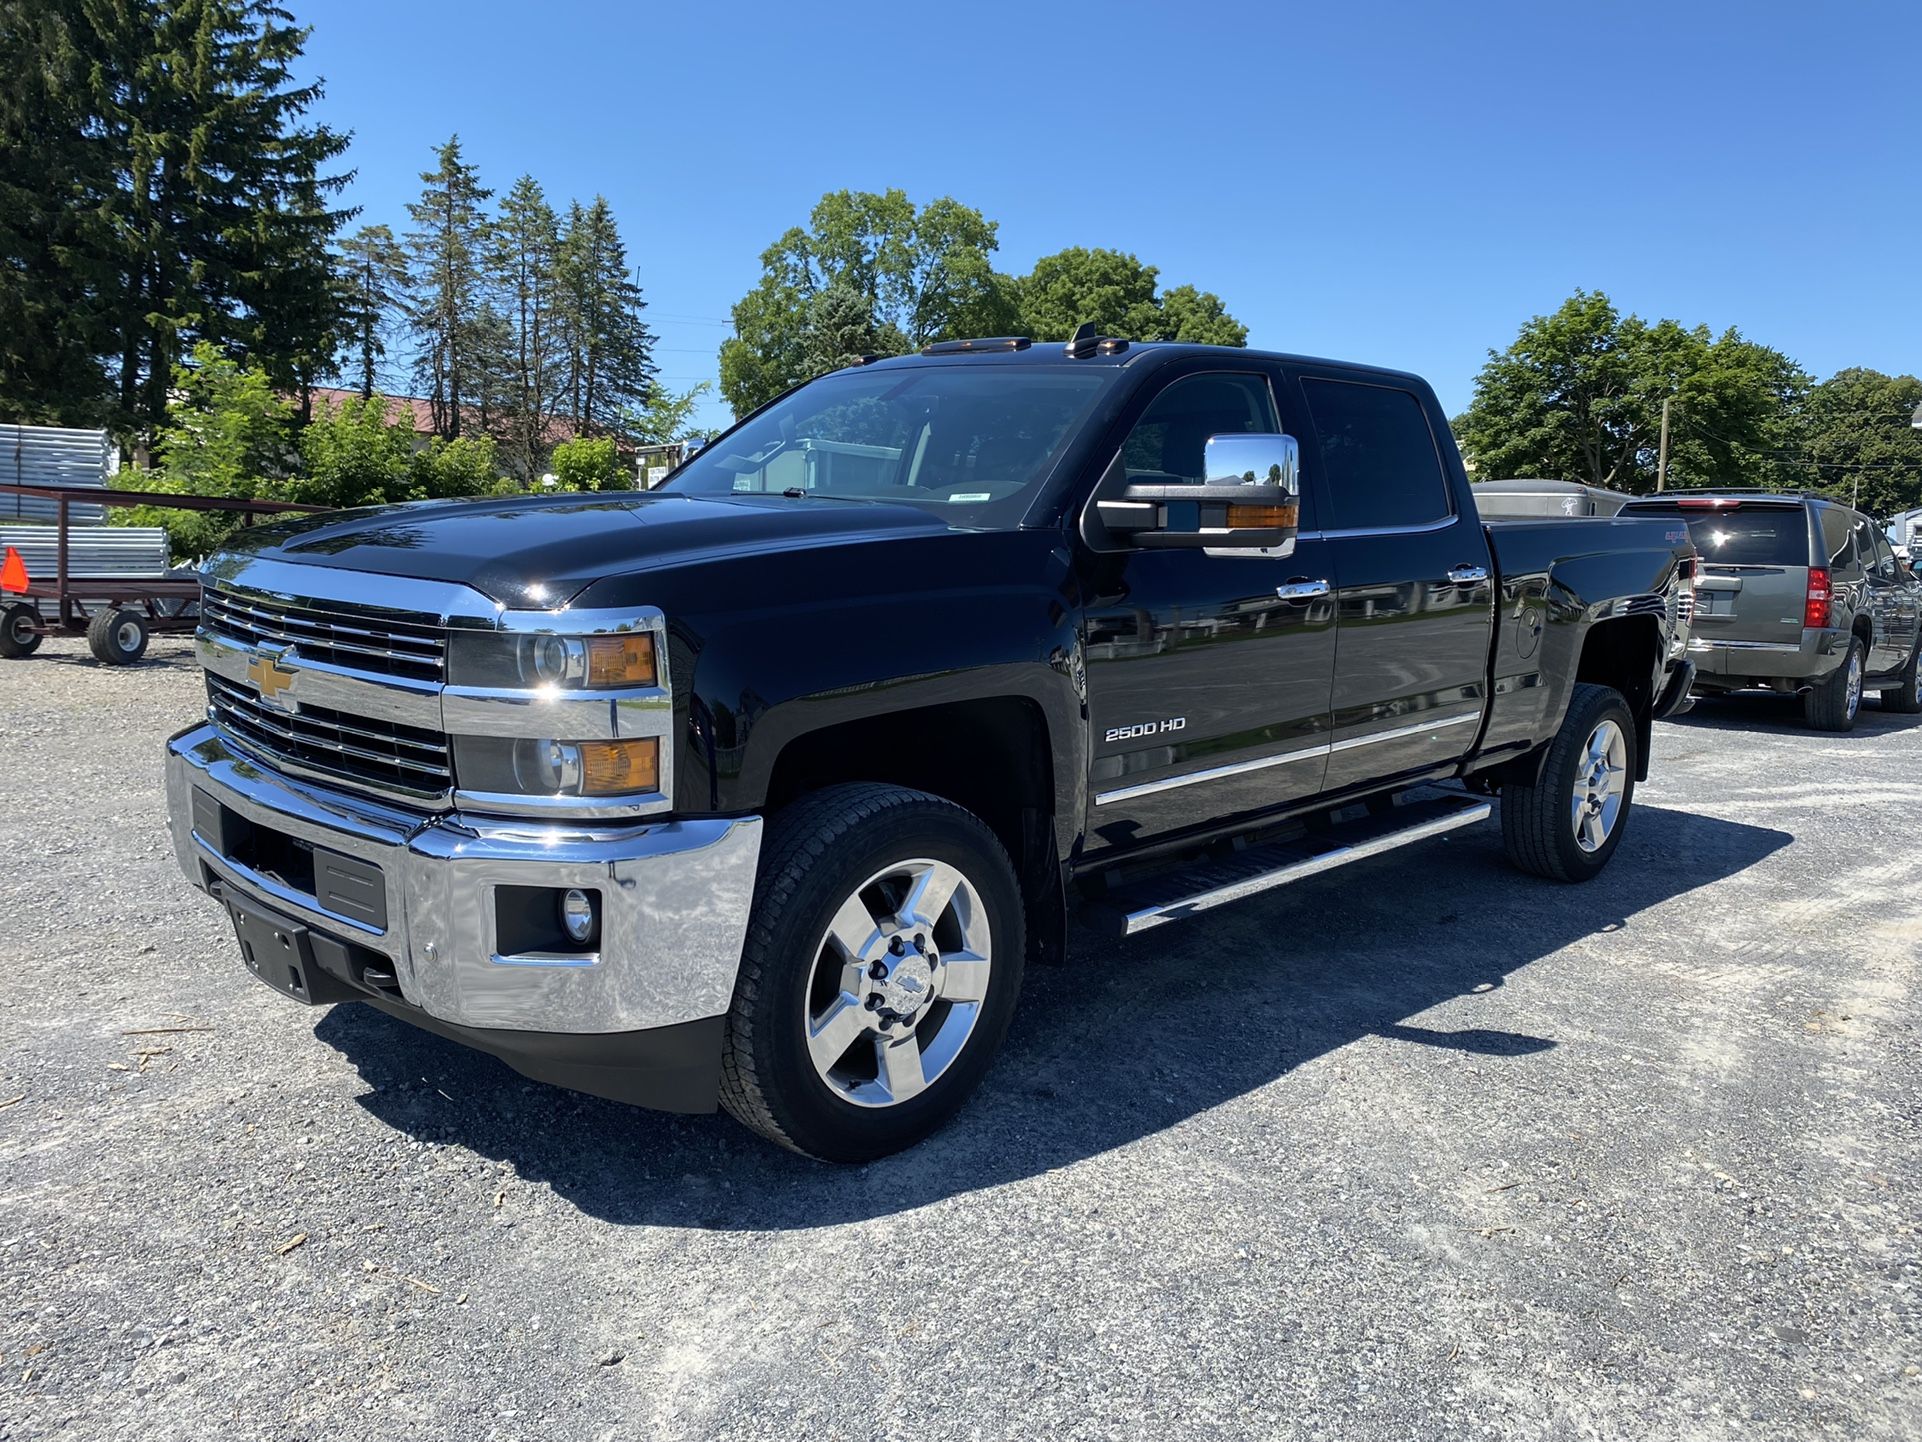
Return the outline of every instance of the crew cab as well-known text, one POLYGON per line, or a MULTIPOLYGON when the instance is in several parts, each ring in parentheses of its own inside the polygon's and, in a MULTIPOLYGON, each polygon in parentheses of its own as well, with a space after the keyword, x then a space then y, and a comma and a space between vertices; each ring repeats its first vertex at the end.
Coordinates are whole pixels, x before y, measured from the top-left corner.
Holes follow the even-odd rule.
POLYGON ((1597 518, 1482 524, 1443 412, 1425 382, 1401 372, 1245 350, 1107 340, 1084 332, 1068 343, 963 341, 844 368, 793 390, 714 440, 652 492, 425 503, 334 514, 256 529, 207 563, 198 647, 209 711, 167 748, 173 838, 186 875, 229 910, 248 968, 306 1004, 361 1001, 502 1058, 529 1076, 660 1109, 727 1110, 774 1141, 827 1160, 868 1159, 916 1142, 949 1118, 984 1076, 1009 1024, 1028 962, 1061 958, 1071 924, 1132 935, 1500 813, 1508 855, 1525 871, 1568 882, 1595 876, 1621 843, 1657 717, 1686 704, 1692 543, 1677 520, 1597 518))

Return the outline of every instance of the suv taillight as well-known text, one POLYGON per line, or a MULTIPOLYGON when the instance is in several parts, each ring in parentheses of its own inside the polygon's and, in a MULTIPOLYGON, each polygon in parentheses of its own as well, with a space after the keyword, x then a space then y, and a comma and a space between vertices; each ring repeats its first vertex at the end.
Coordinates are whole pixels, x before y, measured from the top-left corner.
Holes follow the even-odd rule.
POLYGON ((1831 581, 1830 572, 1826 567, 1809 567, 1805 605, 1804 626, 1808 628, 1826 628, 1830 625, 1831 603, 1831 581))

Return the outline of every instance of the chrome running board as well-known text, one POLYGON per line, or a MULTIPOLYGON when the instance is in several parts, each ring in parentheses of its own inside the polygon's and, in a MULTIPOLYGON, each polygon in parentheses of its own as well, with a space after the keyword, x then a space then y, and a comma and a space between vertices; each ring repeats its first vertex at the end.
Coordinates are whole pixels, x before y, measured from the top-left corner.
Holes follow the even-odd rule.
POLYGON ((1095 908, 1097 923, 1112 934, 1126 937, 1484 820, 1492 814, 1492 802, 1478 797, 1451 794, 1408 801, 1284 841, 1256 844, 1224 859, 1198 861, 1109 894, 1095 908))

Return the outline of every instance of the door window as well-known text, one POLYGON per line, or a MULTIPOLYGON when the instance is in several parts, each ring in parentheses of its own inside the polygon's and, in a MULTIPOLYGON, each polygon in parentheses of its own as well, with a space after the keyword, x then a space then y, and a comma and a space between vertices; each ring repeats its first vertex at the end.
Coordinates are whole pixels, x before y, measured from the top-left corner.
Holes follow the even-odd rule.
POLYGON ((1204 450, 1207 439, 1216 434, 1279 433, 1280 427, 1272 395, 1264 378, 1248 375, 1209 374, 1186 377, 1168 386, 1152 401, 1125 441, 1122 456, 1128 483, 1146 482, 1154 484, 1201 483, 1204 478, 1204 450))
POLYGON ((1448 485, 1422 403, 1413 393, 1394 387, 1308 377, 1302 383, 1318 440, 1331 517, 1328 525, 1337 530, 1410 528, 1446 520, 1452 512, 1448 485))

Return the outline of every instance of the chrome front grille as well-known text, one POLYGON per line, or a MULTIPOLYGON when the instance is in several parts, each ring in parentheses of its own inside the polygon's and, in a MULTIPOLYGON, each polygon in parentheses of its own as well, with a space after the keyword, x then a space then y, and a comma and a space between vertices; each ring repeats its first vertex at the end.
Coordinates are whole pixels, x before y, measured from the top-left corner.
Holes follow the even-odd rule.
POLYGON ((301 658, 359 671, 439 683, 444 678, 445 632, 437 616, 337 603, 296 603, 257 592, 208 584, 202 593, 202 628, 242 645, 296 646, 301 658))
POLYGON ((304 704, 293 712, 268 704, 253 690, 210 672, 206 673, 210 718, 243 746, 295 771, 340 779, 363 788, 422 799, 442 799, 452 791, 452 773, 448 738, 441 732, 304 704))

